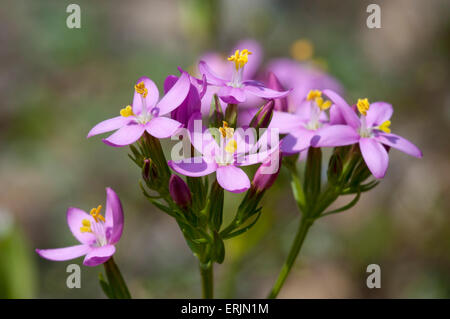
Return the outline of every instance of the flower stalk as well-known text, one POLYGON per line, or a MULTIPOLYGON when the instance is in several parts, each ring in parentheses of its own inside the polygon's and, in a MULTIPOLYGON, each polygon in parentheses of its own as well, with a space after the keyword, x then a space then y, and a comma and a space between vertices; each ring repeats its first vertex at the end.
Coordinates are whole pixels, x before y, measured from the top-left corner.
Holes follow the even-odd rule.
POLYGON ((101 277, 100 279, 101 285, 105 293, 109 298, 114 299, 131 299, 131 295, 125 281, 122 276, 120 271, 112 256, 108 261, 103 264, 108 282, 107 284, 101 277))

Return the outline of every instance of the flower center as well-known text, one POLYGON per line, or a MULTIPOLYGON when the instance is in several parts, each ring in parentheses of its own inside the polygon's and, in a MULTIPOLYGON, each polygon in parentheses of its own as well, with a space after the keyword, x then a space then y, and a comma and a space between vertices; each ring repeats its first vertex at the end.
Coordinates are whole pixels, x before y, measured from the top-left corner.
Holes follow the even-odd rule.
POLYGON ((144 124, 151 120, 152 116, 157 116, 157 111, 159 110, 154 109, 149 113, 148 114, 145 97, 146 98, 148 94, 148 90, 145 86, 145 84, 143 81, 135 85, 135 91, 141 96, 142 106, 141 114, 137 115, 133 112, 131 105, 126 106, 126 107, 121 109, 120 111, 120 115, 124 117, 134 116, 136 119, 140 124, 144 124))
POLYGON ((377 126, 373 127, 368 127, 367 125, 366 118, 367 112, 370 108, 370 104, 367 98, 363 98, 365 99, 358 99, 356 106, 361 115, 361 126, 359 130, 360 135, 363 137, 368 137, 372 136, 372 130, 376 129, 382 131, 386 133, 390 133, 391 131, 390 129, 391 121, 388 120, 377 126))
POLYGON ((229 165, 234 163, 234 154, 237 149, 237 141, 233 138, 234 134, 234 128, 229 127, 228 123, 225 121, 223 121, 223 126, 219 128, 221 134, 220 149, 219 154, 216 154, 216 163, 223 166, 229 165))
POLYGON ((81 223, 80 232, 84 233, 88 232, 94 234, 96 241, 97 246, 105 246, 107 243, 105 228, 104 224, 106 219, 100 214, 101 208, 102 210, 102 205, 98 205, 98 208, 91 208, 90 215, 94 218, 94 223, 87 219, 83 219, 81 223))
POLYGON ((236 50, 234 55, 231 55, 228 59, 228 61, 233 61, 235 65, 235 68, 234 68, 231 82, 229 84, 234 87, 239 87, 242 85, 243 77, 243 72, 245 64, 248 62, 248 56, 252 54, 252 52, 251 52, 246 49, 241 50, 243 51, 236 50))
POLYGON ((320 116, 322 111, 324 111, 332 106, 332 102, 328 100, 324 101, 322 97, 322 92, 319 90, 310 90, 306 98, 310 103, 311 110, 309 122, 307 123, 306 128, 313 130, 319 129, 321 125, 320 121, 320 116))

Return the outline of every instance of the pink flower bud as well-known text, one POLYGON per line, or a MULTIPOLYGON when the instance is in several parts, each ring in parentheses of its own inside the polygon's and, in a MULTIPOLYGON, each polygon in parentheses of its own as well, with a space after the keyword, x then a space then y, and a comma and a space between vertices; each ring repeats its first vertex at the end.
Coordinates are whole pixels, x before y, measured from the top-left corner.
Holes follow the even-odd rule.
POLYGON ((263 161, 263 162, 257 170, 255 174, 252 182, 252 186, 257 192, 261 192, 266 190, 270 188, 273 184, 278 176, 281 166, 282 154, 279 148, 270 154, 267 159, 263 161))
MULTIPOLYGON (((279 81, 275 74, 273 72, 269 72, 268 74, 267 81, 267 87, 274 90, 279 91, 283 91, 285 90, 283 86, 279 81)), ((286 98, 276 99, 274 101, 274 109, 277 111, 286 112, 288 111, 288 107, 287 98, 285 97, 286 98)))
POLYGON ((173 174, 170 178, 169 183, 169 191, 172 198, 177 205, 184 208, 190 206, 192 202, 192 198, 191 193, 185 181, 177 175, 173 174))

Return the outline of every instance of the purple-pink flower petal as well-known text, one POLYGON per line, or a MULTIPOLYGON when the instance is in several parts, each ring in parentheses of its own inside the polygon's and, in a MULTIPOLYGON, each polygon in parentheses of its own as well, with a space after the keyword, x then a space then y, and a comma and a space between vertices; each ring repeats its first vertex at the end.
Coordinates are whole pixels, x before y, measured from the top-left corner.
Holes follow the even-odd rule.
POLYGON ((155 107, 159 109, 158 116, 164 115, 170 112, 179 106, 185 99, 189 91, 190 85, 191 85, 190 81, 189 76, 186 72, 183 72, 178 80, 167 93, 158 103, 155 107))
POLYGON ((90 251, 87 254, 83 262, 84 266, 96 266, 102 264, 111 258, 111 257, 115 252, 115 246, 113 245, 104 245, 106 246, 95 247, 91 247, 90 251))
POLYGON ((420 149, 415 145, 409 141, 402 137, 395 134, 380 133, 376 135, 375 139, 380 142, 384 144, 399 150, 409 155, 419 158, 421 158, 423 155, 420 149))
POLYGON ((243 102, 247 99, 246 98, 245 92, 243 88, 238 88, 226 85, 221 87, 218 92, 218 96, 226 103, 233 104, 238 104, 243 102))
POLYGON ((107 229, 107 237, 109 244, 113 244, 117 243, 120 239, 122 234, 124 222, 124 218, 122 205, 120 200, 117 194, 112 189, 108 187, 106 190, 106 198, 105 221, 105 225, 107 229))
POLYGON ((102 140, 105 144, 116 147, 120 147, 132 144, 136 141, 141 137, 145 130, 145 126, 137 123, 130 123, 123 127, 118 130, 113 134, 107 138, 102 140))
POLYGON ((294 114, 284 112, 274 111, 273 114, 269 127, 270 128, 276 128, 278 129, 280 134, 283 134, 291 132, 296 129, 302 126, 302 124, 306 123, 302 118, 294 114))
MULTIPOLYGON (((147 88, 148 92, 146 97, 145 98, 145 102, 147 110, 151 110, 152 107, 158 102, 159 98, 159 93, 158 89, 156 85, 152 80, 147 77, 142 77, 135 83, 137 84, 141 82, 144 82, 145 88, 147 88)), ((141 113, 142 109, 142 96, 138 93, 135 90, 134 94, 133 101, 132 105, 133 111, 137 115, 141 113)))
POLYGON ((120 116, 116 116, 118 117, 111 118, 101 122, 94 126, 90 131, 87 136, 87 138, 89 138, 93 136, 111 131, 118 129, 126 125, 132 121, 133 119, 120 116))
POLYGON ((74 259, 82 256, 88 253, 91 249, 89 245, 81 244, 83 245, 79 245, 62 248, 52 249, 36 249, 36 252, 42 257, 49 260, 56 261, 62 261, 74 259))
POLYGON ((283 98, 287 96, 291 91, 292 90, 282 91, 277 91, 267 88, 259 82, 251 80, 243 82, 245 91, 262 98, 269 99, 283 98))
POLYGON ((386 173, 389 159, 388 154, 384 146, 373 138, 361 138, 359 142, 360 149, 363 157, 367 165, 373 176, 379 179, 384 177, 386 173))
POLYGON ((377 126, 390 119, 393 113, 393 108, 391 104, 384 102, 374 102, 370 104, 370 107, 366 115, 366 123, 368 127, 377 126))
POLYGON ((146 124, 146 129, 148 133, 157 138, 167 138, 172 136, 182 127, 182 123, 175 120, 164 117, 154 117, 150 122, 146 124))
POLYGON ((356 113, 353 110, 348 104, 340 95, 333 91, 329 90, 324 90, 323 93, 328 96, 329 99, 336 105, 338 109, 341 113, 347 124, 353 127, 354 128, 359 128, 360 124, 360 120, 356 113))
POLYGON ((226 80, 222 78, 213 71, 210 68, 204 61, 200 61, 198 67, 201 74, 206 76, 207 82, 212 85, 219 86, 225 85, 227 82, 226 80))
POLYGON ((315 136, 311 140, 311 146, 316 147, 333 147, 351 145, 359 142, 360 136, 357 131, 353 128, 347 125, 332 125, 323 127, 317 130, 315 136))
POLYGON ((212 161, 207 161, 202 157, 192 157, 194 158, 185 159, 181 161, 171 161, 173 160, 168 161, 168 165, 175 171, 180 174, 187 176, 194 177, 198 177, 208 175, 214 172, 217 168, 217 164, 212 161))
POLYGON ((68 225, 71 231, 74 236, 80 243, 85 244, 91 244, 96 241, 94 233, 86 232, 82 233, 79 229, 83 226, 82 224, 82 220, 85 219, 89 220, 92 224, 95 220, 88 214, 82 210, 78 208, 70 207, 67 211, 66 216, 68 225))
POLYGON ((281 149, 282 153, 291 154, 298 153, 310 147, 312 138, 316 133, 315 131, 300 127, 293 131, 288 135, 282 139, 281 149))
POLYGON ((245 191, 250 188, 250 181, 247 175, 242 169, 232 165, 225 166, 218 166, 216 173, 217 180, 220 186, 226 190, 235 193, 240 193, 245 191))

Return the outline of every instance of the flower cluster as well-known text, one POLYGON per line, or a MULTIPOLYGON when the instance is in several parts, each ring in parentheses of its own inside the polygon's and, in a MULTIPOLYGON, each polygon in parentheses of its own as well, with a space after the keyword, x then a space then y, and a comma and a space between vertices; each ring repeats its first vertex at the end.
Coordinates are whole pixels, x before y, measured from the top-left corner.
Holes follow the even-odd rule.
MULTIPOLYGON (((409 141, 390 132, 392 105, 385 102, 370 103, 367 98, 360 99, 352 107, 340 96, 342 89, 336 80, 316 69, 306 67, 288 59, 277 59, 268 64, 266 71, 257 73, 262 55, 259 45, 253 41, 245 41, 226 59, 219 61, 214 53, 205 54, 198 65, 199 74, 191 75, 179 67, 180 76, 169 75, 164 82, 164 96, 160 99, 158 87, 150 78, 142 77, 134 84, 132 103, 116 110, 119 115, 95 125, 86 137, 115 131, 102 142, 113 147, 130 146, 130 157, 139 168, 142 175, 141 190, 149 201, 177 221, 189 247, 198 259, 204 284, 204 297, 212 297, 212 286, 208 286, 211 279, 213 262, 222 263, 225 257, 224 240, 240 235, 250 229, 257 221, 262 211, 260 203, 267 190, 273 185, 280 171, 281 163, 291 172, 294 195, 303 217, 301 231, 305 232, 317 218, 348 209, 357 202, 361 193, 370 190, 378 184, 376 180, 365 182, 372 175, 378 179, 384 177, 387 169, 389 148, 393 147, 415 157, 422 157, 420 150, 409 141), (235 193, 246 193, 230 223, 223 228, 224 191, 235 193), (355 199, 340 210, 324 212, 339 196, 356 193, 355 199), (321 148, 334 148, 328 164, 326 185, 323 180, 321 148), (170 138, 176 142, 168 159, 161 146, 160 139, 170 138), (305 173, 298 174, 298 158, 306 160, 305 173), (259 165, 251 180, 247 166, 259 165), (208 177, 215 172, 215 178, 208 177)), ((52 260, 66 260, 86 255, 84 265, 95 266, 104 263, 110 283, 101 282, 107 296, 130 296, 123 281, 109 261, 122 234, 123 220, 122 204, 114 192, 108 187, 105 218, 101 214, 101 205, 88 214, 79 209, 69 208, 67 218, 70 230, 82 245, 58 249, 36 250, 42 257, 52 260)), ((284 276, 271 294, 275 297, 284 280, 284 276)))

